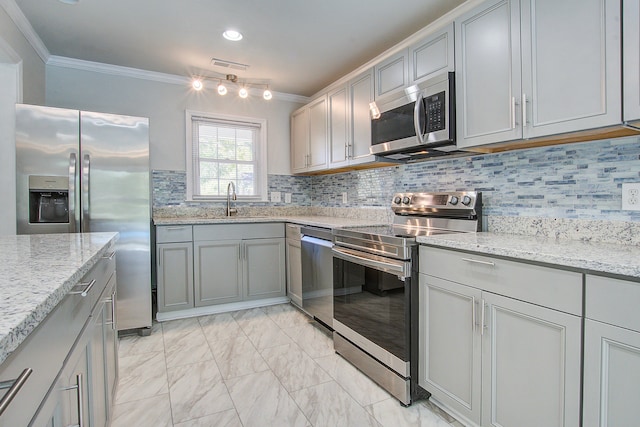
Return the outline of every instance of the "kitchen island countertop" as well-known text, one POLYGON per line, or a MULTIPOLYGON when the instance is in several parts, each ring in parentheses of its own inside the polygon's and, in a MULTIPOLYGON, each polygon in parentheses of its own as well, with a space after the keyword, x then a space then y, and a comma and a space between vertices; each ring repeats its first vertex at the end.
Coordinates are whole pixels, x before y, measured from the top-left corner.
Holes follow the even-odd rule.
POLYGON ((4 361, 26 338, 57 305, 69 291, 97 262, 117 238, 118 233, 112 232, 97 233, 51 234, 0 236, 0 296, 0 364, 4 361))
POLYGON ((580 270, 587 273, 599 273, 640 279, 640 247, 633 245, 623 245, 575 240, 486 232, 472 233, 450 234, 416 238, 419 243, 442 248, 475 252, 484 255, 504 257, 547 264, 580 270))

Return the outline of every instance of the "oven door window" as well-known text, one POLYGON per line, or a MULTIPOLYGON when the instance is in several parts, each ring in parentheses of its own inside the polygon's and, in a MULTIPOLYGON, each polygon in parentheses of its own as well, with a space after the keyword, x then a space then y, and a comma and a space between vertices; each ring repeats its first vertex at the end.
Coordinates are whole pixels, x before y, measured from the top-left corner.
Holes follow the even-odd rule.
POLYGON ((398 278, 398 276, 334 257, 333 261, 334 277, 334 318, 360 335, 405 361, 409 361, 407 320, 408 300, 408 292, 405 288, 410 284, 398 278))

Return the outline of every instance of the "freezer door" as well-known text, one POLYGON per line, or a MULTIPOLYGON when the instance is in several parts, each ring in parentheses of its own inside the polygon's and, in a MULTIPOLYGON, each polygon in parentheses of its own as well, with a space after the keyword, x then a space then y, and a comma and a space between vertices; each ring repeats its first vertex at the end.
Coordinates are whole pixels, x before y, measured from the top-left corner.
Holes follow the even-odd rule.
POLYGON ((78 190, 79 180, 77 172, 78 168, 79 128, 79 111, 57 108, 17 104, 16 109, 16 194, 17 234, 40 234, 74 232, 79 230, 79 199, 78 190), (67 222, 36 222, 29 210, 38 210, 36 194, 31 194, 29 187, 30 176, 33 187, 46 193, 48 182, 68 182, 68 208, 69 214, 67 222))
POLYGON ((151 327, 150 229, 151 225, 148 119, 99 113, 81 112, 81 149, 79 161, 82 171, 81 182, 82 232, 118 231, 120 235, 116 243, 117 301, 117 330, 151 327))

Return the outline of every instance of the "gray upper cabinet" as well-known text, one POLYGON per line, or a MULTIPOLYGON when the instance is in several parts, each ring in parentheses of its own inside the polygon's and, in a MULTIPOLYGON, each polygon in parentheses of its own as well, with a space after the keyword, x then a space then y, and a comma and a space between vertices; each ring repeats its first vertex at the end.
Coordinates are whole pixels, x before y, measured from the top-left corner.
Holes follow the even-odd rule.
POLYGON ((409 47, 409 85, 416 84, 442 73, 455 71, 454 54, 454 25, 451 23, 409 47))
POLYGON ((369 148, 371 144, 371 124, 369 104, 374 100, 374 84, 373 67, 352 79, 347 83, 329 92, 328 97, 329 121, 329 168, 337 168, 374 161, 375 157, 370 154, 369 148))
POLYGON ((291 168, 293 173, 302 173, 325 169, 327 165, 328 123, 327 95, 324 95, 317 98, 307 105, 295 111, 291 117, 291 168))
POLYGON ((623 115, 624 121, 636 126, 640 126, 640 0, 623 0, 622 4, 623 10, 623 93, 624 100, 623 109, 623 115))
POLYGON ((409 61, 407 49, 403 49, 375 66, 375 100, 400 91, 408 86, 408 63, 409 61))
POLYGON ((456 87, 458 145, 463 148, 524 138, 534 138, 618 124, 621 118, 620 63, 620 4, 614 0, 542 0, 491 0, 459 18, 455 25, 456 53, 456 87))
POLYGON ((516 119, 516 103, 520 96, 521 80, 519 40, 520 25, 519 10, 519 2, 511 0, 491 0, 455 20, 456 103, 456 117, 457 145, 462 148, 502 141, 517 139, 522 137, 522 130, 516 119))

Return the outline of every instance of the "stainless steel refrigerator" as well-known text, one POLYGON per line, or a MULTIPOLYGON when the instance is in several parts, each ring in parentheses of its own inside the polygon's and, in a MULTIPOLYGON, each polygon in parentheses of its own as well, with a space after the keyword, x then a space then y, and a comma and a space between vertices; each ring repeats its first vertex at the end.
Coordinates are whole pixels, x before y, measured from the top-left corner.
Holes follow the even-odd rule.
POLYGON ((30 105, 16 105, 17 234, 63 233, 115 231, 121 233, 116 244, 117 314, 117 330, 140 329, 144 333, 150 331, 151 323, 151 280, 150 241, 151 219, 149 165, 149 135, 147 118, 134 117, 30 105))

